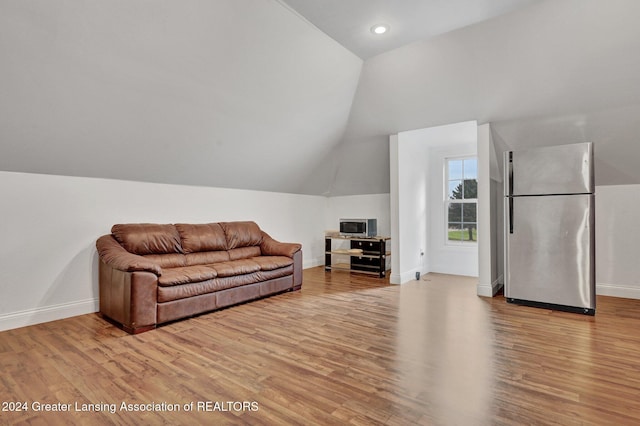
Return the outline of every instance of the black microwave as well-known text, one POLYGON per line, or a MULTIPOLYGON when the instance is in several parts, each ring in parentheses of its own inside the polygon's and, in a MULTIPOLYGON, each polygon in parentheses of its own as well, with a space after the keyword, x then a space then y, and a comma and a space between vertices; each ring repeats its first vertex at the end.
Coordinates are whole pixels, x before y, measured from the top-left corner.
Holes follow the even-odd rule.
POLYGON ((377 219, 340 219, 340 235, 344 236, 361 237, 372 237, 377 236, 377 219))

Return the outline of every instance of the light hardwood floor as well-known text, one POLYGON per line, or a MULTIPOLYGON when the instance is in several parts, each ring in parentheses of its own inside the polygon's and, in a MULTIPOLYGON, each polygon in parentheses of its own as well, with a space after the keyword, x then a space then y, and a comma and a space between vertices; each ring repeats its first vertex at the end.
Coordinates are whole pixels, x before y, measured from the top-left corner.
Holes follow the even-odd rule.
POLYGON ((8 402, 26 402, 28 411, 0 411, 0 424, 224 424, 281 425, 285 424, 492 425, 554 424, 565 425, 640 425, 640 301, 598 296, 597 316, 591 317, 507 304, 503 297, 477 298, 474 279, 434 274, 401 286, 389 285, 387 280, 345 272, 325 273, 321 267, 305 270, 303 289, 171 324, 133 337, 91 314, 0 333, 0 400, 5 408, 13 408, 8 402), (124 404, 178 404, 178 411, 127 411, 120 405, 124 404), (71 412, 37 412, 38 403, 58 404, 49 408, 70 407, 71 412), (74 411, 92 403, 105 411, 74 411), (193 412, 184 411, 193 403, 193 412))

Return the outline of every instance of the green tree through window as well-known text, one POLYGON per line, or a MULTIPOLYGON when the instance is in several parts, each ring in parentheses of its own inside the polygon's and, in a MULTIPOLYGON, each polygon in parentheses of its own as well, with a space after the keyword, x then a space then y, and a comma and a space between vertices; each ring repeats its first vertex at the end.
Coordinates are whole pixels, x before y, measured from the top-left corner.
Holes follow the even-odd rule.
POLYGON ((464 158, 462 159, 450 159, 446 160, 447 180, 447 199, 445 199, 447 212, 447 229, 448 241, 455 242, 477 242, 477 158, 464 158))

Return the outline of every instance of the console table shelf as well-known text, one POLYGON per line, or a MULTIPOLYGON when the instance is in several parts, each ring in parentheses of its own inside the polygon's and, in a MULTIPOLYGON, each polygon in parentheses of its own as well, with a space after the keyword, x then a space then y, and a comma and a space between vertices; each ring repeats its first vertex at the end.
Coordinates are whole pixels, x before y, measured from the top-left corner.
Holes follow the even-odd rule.
POLYGON ((338 270, 343 270, 367 274, 377 275, 381 278, 385 277, 387 269, 386 264, 386 259, 391 253, 387 249, 387 242, 391 238, 382 236, 370 237, 352 237, 336 235, 325 235, 325 271, 338 270), (350 241, 350 249, 332 249, 332 240, 350 241), (332 255, 349 256, 350 260, 349 263, 332 263, 332 255))

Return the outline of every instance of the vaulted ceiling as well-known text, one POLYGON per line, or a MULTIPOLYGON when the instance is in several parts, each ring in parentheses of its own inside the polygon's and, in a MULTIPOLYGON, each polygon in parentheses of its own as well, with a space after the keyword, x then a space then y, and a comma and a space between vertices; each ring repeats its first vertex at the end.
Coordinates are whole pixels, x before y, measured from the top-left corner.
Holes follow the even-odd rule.
POLYGON ((4 170, 286 192, 306 192, 300 183, 309 168, 341 141, 363 61, 274 0, 154 1, 4 1, 0 1, 0 125, 1 141, 0 170, 4 170))
POLYGON ((592 140, 596 145, 596 182, 600 184, 640 183, 640 170, 634 162, 640 157, 640 59, 637 54, 640 49, 640 3, 635 0, 574 0, 394 1, 394 8, 383 9, 392 2, 330 1, 292 0, 138 1, 68 2, 5 0, 0 1, 0 170, 326 195, 381 193, 389 191, 388 135, 401 131, 475 119, 492 123, 494 138, 511 147, 592 140), (386 12, 394 39, 381 43, 379 39, 359 40, 351 22, 364 22, 386 12), (414 18, 425 12, 442 13, 439 28, 415 35, 432 20, 406 19, 406 12, 414 18), (453 14, 443 3, 459 5, 453 14))
POLYGON ((279 0, 291 7, 318 28, 361 58, 366 59, 416 41, 427 39, 507 13, 540 0, 392 0, 279 0), (383 35, 376 35, 371 32, 372 26, 382 24, 389 30, 383 35))

